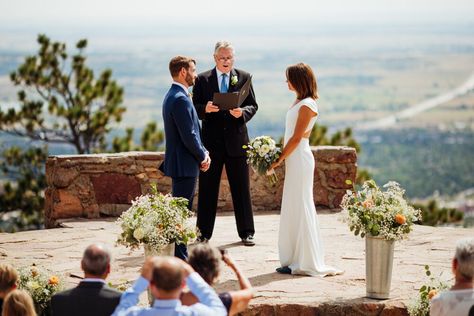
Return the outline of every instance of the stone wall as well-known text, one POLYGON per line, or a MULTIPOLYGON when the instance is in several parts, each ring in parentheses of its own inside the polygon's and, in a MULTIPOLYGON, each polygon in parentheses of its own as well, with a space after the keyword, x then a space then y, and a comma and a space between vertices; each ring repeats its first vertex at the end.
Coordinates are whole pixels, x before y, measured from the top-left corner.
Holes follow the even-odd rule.
MULTIPOLYGON (((171 189, 171 179, 165 176, 157 169, 164 158, 164 153, 146 152, 127 152, 115 154, 49 156, 47 161, 46 168, 47 188, 45 194, 45 221, 47 227, 54 227, 58 219, 77 217, 97 218, 101 216, 118 216, 129 207, 133 198, 150 191, 150 185, 155 182, 159 190, 164 193, 169 193, 171 189)), ((352 186, 346 184, 346 179, 355 180, 356 172, 356 153, 353 148, 345 147, 319 146, 312 149, 316 162, 314 188, 315 204, 331 209, 337 209, 346 190, 352 186)), ((251 191, 253 209, 266 211, 279 210, 281 202, 284 176, 284 165, 276 170, 279 180, 277 184, 272 187, 265 177, 260 177, 250 169, 251 191)), ((218 211, 233 211, 231 195, 224 168, 218 202, 218 211)))

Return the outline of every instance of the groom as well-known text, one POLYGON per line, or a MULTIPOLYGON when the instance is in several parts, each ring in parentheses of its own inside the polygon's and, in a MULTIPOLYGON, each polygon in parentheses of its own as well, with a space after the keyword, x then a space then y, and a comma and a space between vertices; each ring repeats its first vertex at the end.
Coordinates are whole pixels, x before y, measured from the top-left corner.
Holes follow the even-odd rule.
MULTIPOLYGON (((169 69, 174 82, 165 97, 163 104, 162 113, 164 122, 166 146, 163 166, 159 166, 166 175, 172 178, 172 195, 175 197, 183 197, 189 200, 188 207, 191 210, 195 189, 196 181, 200 170, 204 172, 208 170, 210 165, 210 158, 208 153, 201 141, 199 125, 199 120, 188 91, 189 87, 194 85, 196 77, 196 64, 195 60, 182 56, 177 56, 172 58, 169 64, 169 69)), ((185 244, 175 245, 175 256, 183 260, 187 260, 187 249, 185 244)))
POLYGON ((197 225, 201 232, 203 241, 210 239, 212 235, 216 216, 216 212, 221 176, 224 165, 229 183, 232 197, 238 233, 244 246, 255 246, 254 237, 255 233, 249 186, 249 172, 246 160, 246 153, 242 146, 249 142, 246 124, 257 112, 258 107, 252 85, 247 97, 240 107, 230 110, 220 110, 218 106, 212 103, 214 92, 229 93, 239 91, 246 81, 250 79, 250 74, 242 70, 233 68, 234 60, 234 48, 229 42, 220 41, 215 45, 214 56, 216 67, 199 75, 193 90, 193 101, 200 119, 202 119, 202 130, 203 142, 208 149, 213 162, 208 172, 200 174, 197 225))

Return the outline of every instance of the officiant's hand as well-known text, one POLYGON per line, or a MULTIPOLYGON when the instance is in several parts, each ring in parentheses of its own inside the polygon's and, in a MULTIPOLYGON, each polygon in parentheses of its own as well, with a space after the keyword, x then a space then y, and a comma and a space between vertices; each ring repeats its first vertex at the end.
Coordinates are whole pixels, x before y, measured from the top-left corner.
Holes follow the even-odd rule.
POLYGON ((236 118, 240 118, 241 117, 243 112, 242 108, 237 108, 229 110, 229 113, 236 118))
POLYGON ((212 101, 210 101, 206 104, 205 111, 207 113, 217 112, 219 111, 219 107, 214 105, 212 101))

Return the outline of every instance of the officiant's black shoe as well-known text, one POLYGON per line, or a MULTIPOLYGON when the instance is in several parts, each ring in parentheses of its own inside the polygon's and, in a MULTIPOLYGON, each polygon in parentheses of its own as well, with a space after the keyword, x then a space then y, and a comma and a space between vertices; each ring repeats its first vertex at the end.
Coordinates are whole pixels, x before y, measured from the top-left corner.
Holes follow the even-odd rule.
POLYGON ((287 266, 282 267, 276 268, 276 272, 283 274, 291 274, 291 269, 287 266))
POLYGON ((242 238, 242 243, 246 246, 254 246, 255 244, 254 237, 251 235, 249 235, 244 238, 242 238))

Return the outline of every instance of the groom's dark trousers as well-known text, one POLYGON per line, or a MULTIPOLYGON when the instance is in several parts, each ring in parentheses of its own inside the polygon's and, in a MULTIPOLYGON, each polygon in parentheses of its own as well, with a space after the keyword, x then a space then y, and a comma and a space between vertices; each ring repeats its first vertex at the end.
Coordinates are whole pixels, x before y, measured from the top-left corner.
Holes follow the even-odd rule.
MULTIPOLYGON (((172 197, 182 197, 188 199, 189 203, 188 202, 188 207, 191 211, 195 190, 197 177, 178 177, 176 178, 172 178, 172 197)), ((187 249, 186 245, 182 244, 175 244, 175 256, 183 260, 186 260, 188 256, 187 249)))

